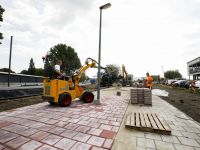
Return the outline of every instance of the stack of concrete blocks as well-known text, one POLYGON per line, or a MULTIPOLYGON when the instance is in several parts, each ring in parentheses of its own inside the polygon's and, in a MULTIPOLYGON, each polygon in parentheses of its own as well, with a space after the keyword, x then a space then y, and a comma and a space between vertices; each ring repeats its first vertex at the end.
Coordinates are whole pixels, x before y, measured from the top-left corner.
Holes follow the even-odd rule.
POLYGON ((134 87, 139 88, 145 88, 147 87, 143 84, 133 84, 132 87, 133 87, 136 88, 134 87))
POLYGON ((131 88, 130 91, 130 95, 131 103, 134 104, 138 104, 136 103, 143 104, 152 105, 152 94, 150 89, 146 88, 138 88, 134 87, 136 88, 131 88))
POLYGON ((137 98, 137 88, 131 88, 130 91, 130 96, 132 105, 133 104, 137 104, 138 103, 137 98))
POLYGON ((137 100, 139 104, 144 104, 144 89, 142 88, 138 88, 137 91, 137 97, 138 99, 137 100))
POLYGON ((152 105, 152 94, 150 89, 146 88, 144 88, 144 104, 147 104, 152 105))

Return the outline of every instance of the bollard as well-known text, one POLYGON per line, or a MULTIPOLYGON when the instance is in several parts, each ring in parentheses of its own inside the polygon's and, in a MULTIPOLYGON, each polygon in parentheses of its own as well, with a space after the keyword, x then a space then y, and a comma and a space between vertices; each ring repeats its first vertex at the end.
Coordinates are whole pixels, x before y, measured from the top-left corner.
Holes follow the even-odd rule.
POLYGON ((195 92, 195 87, 196 89, 195 85, 195 83, 194 79, 191 83, 191 92, 195 92))
POLYGON ((172 88, 174 88, 174 83, 172 83, 172 88))

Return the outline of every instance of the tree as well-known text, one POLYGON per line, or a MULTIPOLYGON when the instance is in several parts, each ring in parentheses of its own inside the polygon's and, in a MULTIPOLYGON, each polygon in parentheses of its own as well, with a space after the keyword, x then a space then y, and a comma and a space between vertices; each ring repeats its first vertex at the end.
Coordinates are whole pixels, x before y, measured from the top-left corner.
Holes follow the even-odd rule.
POLYGON ((33 59, 32 57, 30 60, 28 71, 28 74, 31 75, 35 75, 35 64, 34 66, 35 62, 34 64, 33 59))
POLYGON ((165 72, 164 73, 164 77, 167 79, 173 79, 178 78, 182 78, 182 77, 181 73, 177 70, 169 70, 165 72))
POLYGON ((42 68, 36 68, 35 71, 35 75, 38 76, 44 76, 44 69, 42 68))
POLYGON ((28 70, 24 69, 26 70, 23 70, 19 73, 22 74, 28 74, 28 70))
POLYGON ((114 73, 118 76, 121 71, 120 67, 118 65, 114 64, 109 64, 105 66, 109 69, 106 69, 109 71, 107 72, 114 71, 114 73), (110 68, 111 68, 111 69, 110 70, 110 68))
MULTIPOLYGON (((58 44, 54 46, 55 47, 50 48, 50 52, 55 55, 57 60, 61 60, 62 62, 62 64, 60 68, 61 70, 61 72, 65 72, 68 75, 70 75, 70 70, 75 71, 75 70, 80 68, 81 66, 80 60, 77 54, 74 49, 75 48, 69 47, 71 46, 66 46, 66 44, 58 44)), ((51 65, 53 65, 53 58, 50 62, 51 65)))
MULTIPOLYGON (((2 8, 0 4, 0 21, 3 22, 3 12, 6 10, 2 8)), ((3 35, 4 34, 0 33, 0 39, 3 39, 3 35)), ((1 41, 0 44, 2 44, 1 41)))
MULTIPOLYGON (((0 71, 3 72, 9 72, 9 68, 1 68, 0 71)), ((14 71, 10 70, 11 73, 16 73, 14 71)))
POLYGON ((87 80, 91 79, 86 75, 85 74, 84 72, 81 76, 80 82, 82 82, 86 80, 87 80))

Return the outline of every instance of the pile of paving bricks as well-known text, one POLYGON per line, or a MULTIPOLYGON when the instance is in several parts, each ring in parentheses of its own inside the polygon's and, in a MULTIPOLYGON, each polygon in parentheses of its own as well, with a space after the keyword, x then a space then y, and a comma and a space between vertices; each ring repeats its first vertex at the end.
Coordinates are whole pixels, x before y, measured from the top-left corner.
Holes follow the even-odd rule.
POLYGON ((152 105, 152 94, 150 89, 146 88, 131 88, 130 91, 130 95, 131 103, 134 104, 141 104, 152 105))
POLYGON ((147 87, 143 84, 133 84, 132 87, 137 88, 145 88, 147 87))

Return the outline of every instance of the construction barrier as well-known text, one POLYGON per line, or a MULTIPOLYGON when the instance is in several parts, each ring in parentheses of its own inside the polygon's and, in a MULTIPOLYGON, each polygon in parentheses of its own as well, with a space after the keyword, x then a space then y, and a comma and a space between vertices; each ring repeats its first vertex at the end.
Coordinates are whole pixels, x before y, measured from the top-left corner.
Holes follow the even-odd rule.
POLYGON ((174 83, 172 83, 172 88, 174 88, 174 83))
POLYGON ((191 83, 191 92, 195 92, 195 88, 196 88, 194 79, 191 83))

